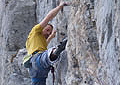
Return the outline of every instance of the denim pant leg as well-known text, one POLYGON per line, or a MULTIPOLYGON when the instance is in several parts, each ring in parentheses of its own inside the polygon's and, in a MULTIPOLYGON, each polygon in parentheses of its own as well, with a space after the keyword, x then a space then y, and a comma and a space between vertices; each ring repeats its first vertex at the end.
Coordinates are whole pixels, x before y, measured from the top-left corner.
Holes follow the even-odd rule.
POLYGON ((32 85, 46 85, 46 82, 32 82, 32 85))
POLYGON ((50 52, 50 48, 49 50, 47 50, 44 52, 39 54, 35 54, 32 58, 31 60, 32 66, 29 68, 29 72, 32 79, 32 85, 46 85, 46 78, 48 77, 48 73, 50 70, 50 68, 53 63, 54 62, 51 62, 49 58, 51 50, 50 52))

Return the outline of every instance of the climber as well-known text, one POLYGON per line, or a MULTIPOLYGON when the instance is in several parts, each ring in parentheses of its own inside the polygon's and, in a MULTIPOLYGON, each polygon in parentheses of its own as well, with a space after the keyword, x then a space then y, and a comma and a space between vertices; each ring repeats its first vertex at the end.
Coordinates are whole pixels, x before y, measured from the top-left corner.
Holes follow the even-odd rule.
POLYGON ((28 54, 28 55, 32 55, 27 60, 31 63, 29 68, 29 72, 32 79, 32 85, 46 85, 46 79, 48 75, 48 73, 55 62, 59 60, 59 57, 58 57, 60 54, 65 48, 67 41, 67 39, 65 39, 61 42, 62 43, 55 48, 56 47, 54 47, 47 49, 47 46, 51 40, 51 39, 55 37, 56 32, 57 31, 53 30, 53 26, 50 24, 47 23, 51 20, 52 20, 63 7, 66 6, 70 5, 70 3, 66 2, 60 2, 59 6, 58 6, 50 11, 44 19, 38 24, 33 27, 27 39, 26 43, 26 47, 28 54))

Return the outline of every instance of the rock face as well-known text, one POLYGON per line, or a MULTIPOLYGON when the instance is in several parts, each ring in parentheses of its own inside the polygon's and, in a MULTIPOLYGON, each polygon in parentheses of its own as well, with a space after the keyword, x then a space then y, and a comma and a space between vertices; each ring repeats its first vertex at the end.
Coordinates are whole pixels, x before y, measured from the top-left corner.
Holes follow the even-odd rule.
MULTIPOLYGON (((27 82, 25 79, 26 82, 22 82, 24 81, 24 76, 22 72, 22 68, 21 70, 19 66, 18 66, 17 62, 19 62, 19 60, 15 61, 12 63, 11 59, 13 59, 14 58, 16 53, 19 49, 24 47, 25 46, 25 42, 28 34, 31 29, 35 24, 35 2, 32 0, 17 0, 19 1, 13 0, 0 0, 0 44, 1 42, 0 47, 1 45, 0 52, 1 64, 0 66, 1 70, 1 74, 0 85, 27 85, 27 82)), ((21 57, 23 57, 22 55, 21 57)))
POLYGON ((120 47, 119 43, 120 38, 119 34, 120 29, 119 28, 120 18, 119 14, 120 16, 120 1, 118 0, 113 1, 111 0, 107 1, 101 0, 101 2, 100 0, 98 4, 96 1, 95 8, 96 6, 95 13, 95 17, 97 21, 96 22, 97 29, 97 33, 99 45, 99 49, 100 63, 98 65, 98 72, 97 72, 99 80, 101 80, 101 84, 112 85, 119 85, 120 83, 120 79, 119 81, 120 75, 119 77, 120 73, 120 60, 119 62, 120 56, 120 47))
POLYGON ((11 0, 6 0, 5 2, 1 2, 5 5, 4 6, 2 18, 2 28, 1 30, 4 41, 4 44, 3 44, 8 51, 14 51, 21 48, 21 47, 25 46, 24 43, 25 45, 26 36, 27 36, 29 31, 31 30, 32 26, 34 26, 35 20, 35 3, 31 0, 27 0, 25 1, 21 0, 17 1, 11 0))
MULTIPOLYGON (((53 39, 49 46, 50 47, 55 45, 59 43, 64 37, 68 37, 68 42, 66 47, 66 51, 61 54, 61 58, 59 62, 55 65, 56 69, 56 78, 55 85, 120 85, 120 43, 120 27, 119 29, 120 23, 120 0, 69 0, 72 2, 71 6, 66 7, 61 11, 59 13, 50 23, 52 23, 57 31, 57 35, 55 39, 53 39)), ((12 0, 1 0, 0 3, 0 47, 1 45, 0 52, 1 63, 0 68, 1 68, 0 73, 0 85, 30 85, 31 81, 28 73, 28 69, 24 68, 22 64, 22 59, 25 54, 26 56, 26 50, 20 48, 24 48, 26 39, 28 34, 33 26, 41 21, 51 9, 55 8, 60 0, 16 0, 18 1, 12 0), (15 56, 16 53, 16 58, 15 56)), ((47 85, 52 85, 51 74, 49 74, 47 81, 47 85)))

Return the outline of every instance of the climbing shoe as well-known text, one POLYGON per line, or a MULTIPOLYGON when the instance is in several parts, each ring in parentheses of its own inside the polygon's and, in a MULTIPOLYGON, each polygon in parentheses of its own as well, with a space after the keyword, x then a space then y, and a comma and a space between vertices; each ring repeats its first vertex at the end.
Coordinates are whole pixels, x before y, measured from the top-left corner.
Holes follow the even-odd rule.
POLYGON ((54 55, 59 56, 61 52, 65 49, 67 41, 67 39, 65 39, 61 42, 60 43, 55 50, 54 54, 53 52, 54 55))
POLYGON ((53 61, 57 59, 61 52, 65 49, 67 41, 67 39, 65 39, 61 42, 60 43, 57 47, 58 48, 53 49, 53 50, 50 56, 50 60, 53 61))

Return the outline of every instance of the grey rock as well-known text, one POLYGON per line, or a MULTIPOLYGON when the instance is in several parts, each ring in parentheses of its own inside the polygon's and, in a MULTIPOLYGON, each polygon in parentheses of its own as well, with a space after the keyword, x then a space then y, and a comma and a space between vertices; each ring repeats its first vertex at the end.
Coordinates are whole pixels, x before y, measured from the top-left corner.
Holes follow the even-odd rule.
MULTIPOLYGON (((120 85, 120 27, 120 0, 63 0, 66 1, 70 1, 72 2, 71 6, 66 7, 61 11, 57 15, 50 23, 55 27, 53 28, 57 30, 57 34, 55 39, 53 39, 48 48, 57 45, 64 37, 68 37, 68 42, 66 47, 67 55, 65 51, 60 55, 63 56, 60 60, 55 66, 55 70, 56 78, 55 85, 120 85)), ((1 62, 0 69, 1 74, 0 79, 0 85, 30 85, 31 81, 28 73, 28 69, 23 67, 22 62, 23 57, 26 53, 26 49, 20 49, 24 48, 26 39, 28 34, 33 26, 41 21, 47 14, 51 9, 55 8, 58 4, 59 0, 16 0, 18 1, 12 0, 0 0, 0 47, 1 45, 0 52, 0 64, 1 62), (17 54, 15 58, 13 59, 13 63, 10 63, 10 59, 12 58, 13 54, 17 54), (18 49, 18 54, 17 52, 18 49)), ((46 85, 52 85, 52 75, 50 72, 47 80, 46 85)))

